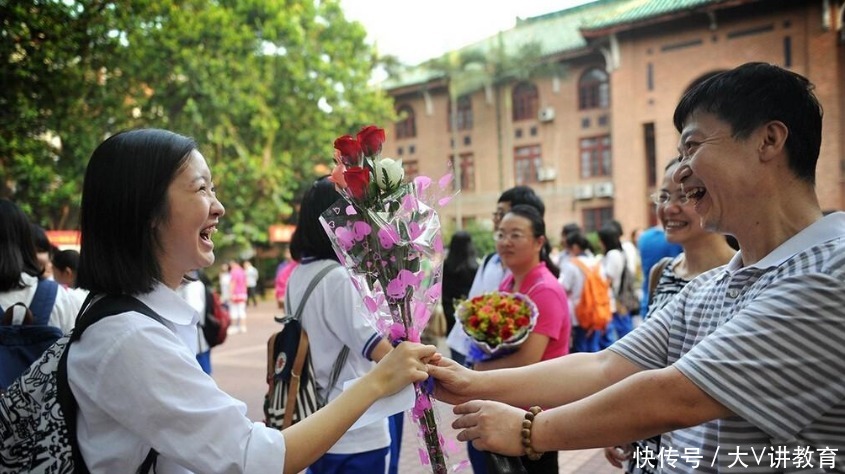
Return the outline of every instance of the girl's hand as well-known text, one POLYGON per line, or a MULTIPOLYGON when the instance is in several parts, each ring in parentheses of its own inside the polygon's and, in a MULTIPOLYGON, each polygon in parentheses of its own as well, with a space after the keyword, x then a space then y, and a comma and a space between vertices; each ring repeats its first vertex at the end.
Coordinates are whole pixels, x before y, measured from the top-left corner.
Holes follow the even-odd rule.
POLYGON ((428 379, 428 362, 432 360, 439 360, 435 346, 408 342, 402 342, 387 354, 365 377, 368 383, 376 388, 380 397, 391 395, 410 384, 428 379))

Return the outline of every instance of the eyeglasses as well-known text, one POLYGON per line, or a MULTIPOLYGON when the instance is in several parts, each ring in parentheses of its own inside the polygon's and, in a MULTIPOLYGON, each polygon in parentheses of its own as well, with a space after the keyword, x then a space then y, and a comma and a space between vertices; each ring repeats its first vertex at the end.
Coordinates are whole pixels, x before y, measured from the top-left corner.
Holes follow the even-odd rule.
POLYGON ((498 242, 502 242, 506 240, 513 242, 517 242, 523 240, 528 237, 524 234, 519 232, 515 232, 508 234, 501 231, 494 232, 494 239, 498 242))
POLYGON ((665 192, 661 192, 655 193, 650 197, 655 205, 668 205, 673 201, 677 202, 681 206, 688 204, 690 201, 686 194, 679 191, 674 193, 665 192))

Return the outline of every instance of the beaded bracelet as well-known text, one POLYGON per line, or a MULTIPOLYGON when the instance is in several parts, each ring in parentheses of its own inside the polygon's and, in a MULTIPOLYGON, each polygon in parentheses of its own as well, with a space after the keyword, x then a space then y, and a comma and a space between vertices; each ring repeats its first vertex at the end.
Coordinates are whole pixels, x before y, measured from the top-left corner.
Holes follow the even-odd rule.
POLYGON ((526 455, 530 461, 536 461, 540 459, 543 453, 541 452, 537 452, 531 445, 531 433, 534 417, 543 410, 538 406, 532 406, 525 414, 522 424, 522 428, 521 432, 522 442, 526 455))

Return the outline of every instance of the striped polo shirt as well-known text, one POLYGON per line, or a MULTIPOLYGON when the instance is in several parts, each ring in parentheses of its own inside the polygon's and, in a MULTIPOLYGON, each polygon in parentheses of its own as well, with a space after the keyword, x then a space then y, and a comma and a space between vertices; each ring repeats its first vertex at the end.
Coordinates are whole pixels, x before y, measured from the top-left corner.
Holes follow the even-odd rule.
POLYGON ((845 472, 845 212, 829 214, 797 234, 755 264, 743 267, 740 251, 728 265, 710 271, 693 280, 665 307, 651 316, 640 328, 616 343, 610 349, 646 369, 675 367, 696 385, 736 415, 662 435, 661 453, 654 453, 655 463, 662 466, 662 472, 718 473, 727 472, 758 473, 804 473, 845 472))

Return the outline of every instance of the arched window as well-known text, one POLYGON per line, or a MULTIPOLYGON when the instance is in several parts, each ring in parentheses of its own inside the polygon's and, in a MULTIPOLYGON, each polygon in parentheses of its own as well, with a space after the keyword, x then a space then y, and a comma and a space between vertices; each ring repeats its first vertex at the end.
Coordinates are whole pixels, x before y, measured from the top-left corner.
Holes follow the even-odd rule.
POLYGON ((538 112, 539 96, 537 87, 533 84, 528 82, 521 82, 514 87, 512 94, 513 113, 512 118, 514 122, 524 120, 532 119, 536 120, 538 112))
POLYGON ((395 124, 395 135, 397 139, 412 138, 416 136, 415 114, 413 108, 408 105, 403 105, 397 108, 397 114, 399 119, 395 124))
MULTIPOLYGON (((471 130, 473 127, 473 118, 472 103, 470 98, 467 94, 457 99, 456 110, 457 108, 456 122, 458 131, 467 130, 471 130)), ((448 111, 448 130, 451 131, 452 127, 452 106, 451 99, 448 103, 449 110, 448 111)))
POLYGON ((583 110, 599 108, 607 108, 609 105, 609 81, 608 74, 602 69, 594 68, 586 71, 581 77, 578 84, 579 92, 579 110, 583 110))

